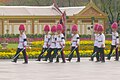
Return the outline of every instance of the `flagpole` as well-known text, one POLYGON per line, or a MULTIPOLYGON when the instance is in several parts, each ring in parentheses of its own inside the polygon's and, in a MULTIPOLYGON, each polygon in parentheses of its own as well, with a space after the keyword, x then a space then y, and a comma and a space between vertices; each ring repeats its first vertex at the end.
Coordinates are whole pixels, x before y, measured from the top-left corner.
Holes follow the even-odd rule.
POLYGON ((65 11, 63 12, 59 9, 58 5, 57 5, 55 0, 53 0, 54 7, 58 10, 62 17, 61 17, 60 19, 61 21, 61 18, 62 18, 63 27, 64 29, 65 39, 67 38, 66 29, 66 25, 65 27, 66 23, 65 25, 66 21, 66 12, 65 11))

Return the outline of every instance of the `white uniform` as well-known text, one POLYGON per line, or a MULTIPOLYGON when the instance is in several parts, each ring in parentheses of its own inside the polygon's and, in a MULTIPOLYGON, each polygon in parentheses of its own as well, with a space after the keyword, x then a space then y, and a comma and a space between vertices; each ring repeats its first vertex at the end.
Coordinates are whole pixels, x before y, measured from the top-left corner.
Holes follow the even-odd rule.
POLYGON ((57 35, 56 48, 63 48, 65 44, 65 41, 64 36, 61 32, 61 34, 57 35))
POLYGON ((22 49, 23 48, 26 46, 27 46, 27 38, 24 32, 19 38, 19 41, 18 48, 22 49))
POLYGON ((45 35, 44 38, 44 43, 43 48, 48 48, 48 45, 50 45, 50 41, 51 35, 49 34, 47 35, 45 35))
POLYGON ((78 46, 76 45, 79 44, 80 41, 79 36, 80 35, 77 34, 73 35, 71 42, 71 46, 74 47, 78 46))
POLYGON ((94 41, 94 46, 97 46, 98 44, 98 34, 94 34, 95 39, 94 37, 95 40, 94 41))
POLYGON ((112 32, 112 45, 120 44, 119 43, 119 34, 116 32, 112 32))
POLYGON ((50 48, 56 48, 56 44, 57 36, 55 35, 51 35, 50 44, 50 48))
POLYGON ((102 34, 98 34, 98 43, 97 47, 99 48, 104 48, 105 46, 105 36, 102 32, 102 34), (103 43, 103 47, 102 46, 103 43))

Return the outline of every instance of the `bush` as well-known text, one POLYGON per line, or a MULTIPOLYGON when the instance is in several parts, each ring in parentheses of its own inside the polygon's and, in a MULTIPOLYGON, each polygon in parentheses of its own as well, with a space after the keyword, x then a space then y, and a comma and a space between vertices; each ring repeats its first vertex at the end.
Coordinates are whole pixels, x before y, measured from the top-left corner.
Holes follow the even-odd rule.
MULTIPOLYGON (((0 38, 18 38, 19 36, 19 34, 3 34, 5 35, 0 35, 0 38)), ((26 34, 28 38, 43 38, 43 35, 45 34, 26 34)), ((91 35, 80 35, 80 38, 91 38, 91 35)), ((71 34, 67 34, 67 38, 71 38, 72 37, 71 34)), ((106 37, 107 38, 111 38, 111 34, 107 34, 106 37)))
MULTIPOLYGON (((16 52, 14 51, 10 51, 12 52, 0 52, 0 59, 12 59, 16 52)), ((27 51, 28 56, 30 59, 37 58, 38 58, 38 54, 39 55, 41 50, 35 51, 30 50, 32 51, 27 51)), ((83 57, 90 57, 93 51, 91 50, 80 50, 79 53, 80 51, 80 56, 83 57)), ((68 57, 68 56, 70 53, 70 51, 64 51, 66 57, 68 57)), ((107 55, 109 51, 110 50, 105 50, 105 55, 107 55)), ((21 52, 19 58, 23 58, 23 56, 21 52)), ((74 57, 76 57, 76 54, 74 52, 74 57)), ((45 53, 43 57, 47 54, 45 53)))

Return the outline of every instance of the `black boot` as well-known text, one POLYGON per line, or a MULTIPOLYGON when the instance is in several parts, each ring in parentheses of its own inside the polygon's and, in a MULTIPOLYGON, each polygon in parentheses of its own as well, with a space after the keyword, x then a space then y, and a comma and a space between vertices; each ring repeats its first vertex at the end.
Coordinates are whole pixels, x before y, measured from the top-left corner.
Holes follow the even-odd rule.
POLYGON ((14 60, 10 61, 13 62, 17 63, 18 62, 14 60))
POLYGON ((69 59, 65 59, 70 62, 72 61, 69 59))
POLYGON ((59 61, 54 62, 57 63, 59 63, 59 61))
POLYGON ((75 61, 78 62, 80 62, 80 60, 75 61))
POLYGON ((64 61, 60 62, 63 63, 67 63, 64 61))
POLYGON ((23 64, 28 64, 28 62, 24 62, 23 64))
POLYGON ((88 60, 90 61, 94 61, 93 57, 91 55, 91 59, 88 60))
POLYGON ((39 58, 36 60, 34 61, 41 61, 41 59, 39 58))

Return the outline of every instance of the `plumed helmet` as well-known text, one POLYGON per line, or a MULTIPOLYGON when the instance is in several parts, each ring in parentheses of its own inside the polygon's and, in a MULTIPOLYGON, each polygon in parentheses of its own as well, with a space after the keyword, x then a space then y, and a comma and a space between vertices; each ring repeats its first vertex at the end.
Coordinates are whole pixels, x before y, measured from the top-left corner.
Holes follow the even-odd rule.
POLYGON ((111 26, 112 29, 117 29, 118 27, 118 26, 117 22, 114 22, 111 26))
POLYGON ((25 30, 25 28, 23 24, 20 24, 19 29, 20 30, 25 30))
POLYGON ((94 29, 96 32, 99 26, 99 24, 97 22, 94 26, 94 29))
POLYGON ((54 24, 51 29, 51 32, 56 32, 57 30, 56 26, 54 24))
POLYGON ((50 31, 50 26, 48 25, 44 25, 44 31, 50 31))
POLYGON ((72 27, 72 31, 78 31, 78 27, 75 23, 72 27))
POLYGON ((99 24, 97 31, 103 32, 102 31, 104 30, 103 25, 99 24))
POLYGON ((57 32, 58 30, 62 31, 63 29, 62 25, 60 24, 58 24, 57 27, 57 32))

